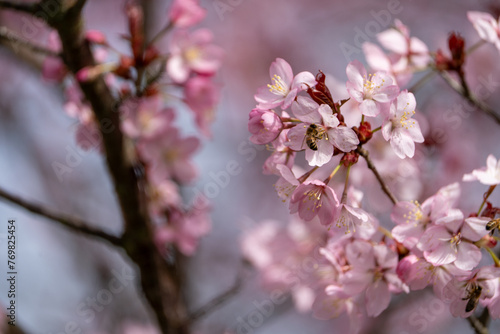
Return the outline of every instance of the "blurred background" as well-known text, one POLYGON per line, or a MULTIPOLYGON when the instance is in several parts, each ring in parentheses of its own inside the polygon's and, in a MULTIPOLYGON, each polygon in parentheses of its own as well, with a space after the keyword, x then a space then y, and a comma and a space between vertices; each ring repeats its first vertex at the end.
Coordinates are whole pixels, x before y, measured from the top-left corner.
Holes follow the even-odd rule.
MULTIPOLYGON (((200 0, 208 15, 202 25, 213 30, 216 43, 227 51, 219 81, 223 88, 211 139, 195 157, 200 176, 198 183, 183 191, 188 199, 211 183, 219 189, 211 195, 213 230, 202 241, 196 255, 187 260, 185 277, 190 310, 194 310, 233 285, 239 272, 244 271, 242 289, 224 305, 198 322, 194 328, 201 333, 222 333, 226 330, 261 334, 280 333, 344 333, 348 327, 347 316, 327 322, 296 312, 290 299, 278 305, 255 326, 241 327, 270 295, 260 287, 257 272, 244 267, 239 242, 253 226, 266 219, 273 219, 286 224, 289 220, 288 209, 274 193, 275 177, 262 175, 262 165, 269 152, 250 143, 247 128, 248 113, 255 105, 253 97, 257 88, 269 82, 269 65, 278 57, 286 59, 296 73, 307 70, 315 74, 321 69, 339 88, 333 95, 345 98, 346 65, 355 58, 366 64, 360 42, 376 42, 375 34, 389 28, 395 19, 399 19, 434 52, 439 48, 447 52, 447 37, 453 30, 465 37, 468 46, 480 40, 466 16, 468 10, 491 11, 495 1, 422 1, 386 0, 367 1, 297 0, 200 0), (234 160, 242 169, 225 184, 217 184, 216 177, 234 160), (389 13, 389 21, 381 12, 389 13)), ((0 46, 0 186, 22 197, 89 220, 117 235, 122 229, 118 207, 102 156, 95 150, 86 153, 77 148, 74 137, 75 121, 62 112, 63 96, 59 86, 42 81, 40 73, 40 58, 0 46), (59 181, 53 169, 53 162, 65 162, 69 154, 75 158, 75 167, 59 181)), ((46 334, 71 333, 75 326, 83 333, 154 333, 149 312, 136 288, 137 277, 122 253, 109 246, 69 232, 50 222, 0 201, 0 221, 15 218, 18 223, 18 321, 25 333, 46 334), (107 299, 110 286, 119 276, 124 288, 107 299)), ((440 78, 435 77, 416 93, 417 105, 427 140, 439 141, 438 145, 419 145, 412 168, 401 168, 401 182, 411 188, 407 199, 424 199, 443 186, 461 180, 462 175, 484 165, 488 154, 500 157, 498 125, 482 113, 473 111, 457 119, 443 116, 465 104, 440 78)), ((425 290, 394 298, 390 307, 364 329, 364 333, 406 334, 411 333, 473 333, 466 320, 452 318, 445 305, 433 297, 432 291, 425 290)), ((472 87, 487 86, 485 101, 495 109, 500 106, 499 53, 492 45, 484 45, 467 60, 466 75, 472 87)), ((103 31, 114 46, 120 49, 125 45, 119 36, 127 30, 123 12, 124 0, 89 0, 85 9, 86 27, 103 31)), ((16 14, 1 14, 0 23, 27 34, 33 42, 47 43, 48 31, 39 23, 16 14)), ((148 30, 155 33, 165 24, 168 1, 146 0, 148 30)), ((461 209, 476 210, 486 189, 478 183, 463 184, 461 209)), ((187 134, 195 133, 190 112, 177 121, 187 134)), ((6 303, 6 280, 0 281, 0 303, 6 303)), ((6 227, 0 230, 1 249, 6 249, 6 227)), ((374 202, 383 195, 375 185, 370 193, 374 202)), ((491 333, 500 330, 499 323, 492 323, 491 333)), ((490 199, 497 204, 500 197, 497 191, 490 199)), ((371 206, 383 209, 388 202, 371 206)), ((383 225, 392 227, 386 216, 383 225)), ((416 75, 410 85, 422 76, 416 75)))

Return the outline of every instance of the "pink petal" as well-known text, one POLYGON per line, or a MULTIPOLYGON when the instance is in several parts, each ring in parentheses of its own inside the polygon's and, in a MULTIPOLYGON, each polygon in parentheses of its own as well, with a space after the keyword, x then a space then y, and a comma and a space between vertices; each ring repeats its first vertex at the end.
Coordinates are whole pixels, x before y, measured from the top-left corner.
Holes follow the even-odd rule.
POLYGON ((349 81, 353 84, 353 88, 358 91, 363 91, 364 89, 364 78, 366 78, 367 74, 366 70, 362 64, 357 60, 354 60, 347 65, 346 72, 349 81))
POLYGON ((370 284, 366 290, 365 300, 366 304, 366 309, 368 316, 375 317, 377 316, 388 307, 391 297, 388 287, 387 283, 383 280, 379 279, 374 284, 370 284))
POLYGON ((306 159, 309 163, 310 166, 321 166, 327 163, 331 160, 334 150, 332 145, 325 139, 315 141, 318 147, 316 151, 311 150, 308 146, 306 149, 306 159))
POLYGON ((293 72, 291 67, 290 64, 283 59, 281 58, 276 58, 276 60, 271 64, 269 72, 271 78, 273 78, 275 74, 280 77, 283 81, 283 82, 287 84, 289 89, 293 79, 293 72))
POLYGON ((456 260, 454 263, 457 268, 464 270, 471 270, 477 265, 478 265, 482 257, 481 252, 476 246, 468 242, 462 241, 458 246, 458 251, 456 260))
POLYGON ((333 129, 328 130, 328 136, 330 143, 339 149, 344 152, 349 152, 352 150, 356 149, 357 145, 359 144, 359 140, 355 132, 351 129, 344 126, 340 126, 333 129))

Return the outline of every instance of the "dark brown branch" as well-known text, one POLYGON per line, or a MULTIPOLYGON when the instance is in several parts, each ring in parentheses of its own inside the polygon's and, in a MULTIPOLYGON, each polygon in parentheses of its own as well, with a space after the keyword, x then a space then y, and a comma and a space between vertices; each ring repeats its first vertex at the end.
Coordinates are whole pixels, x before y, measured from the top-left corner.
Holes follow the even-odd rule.
POLYGON ((373 163, 370 158, 369 155, 368 151, 362 148, 363 147, 358 147, 356 151, 357 152, 366 160, 368 167, 374 174, 382 188, 384 192, 389 198, 393 204, 396 204, 398 201, 387 186, 373 163))
MULTIPOLYGON (((168 266, 155 246, 153 234, 153 226, 148 217, 146 208, 141 205, 141 192, 132 162, 128 161, 125 155, 124 139, 120 127, 119 113, 116 109, 117 102, 113 96, 102 75, 90 81, 78 83, 86 99, 90 104, 100 126, 107 167, 111 175, 125 225, 123 239, 123 246, 128 255, 137 266, 140 273, 142 290, 158 321, 162 334, 185 334, 189 332, 186 312, 180 286, 181 282, 177 279, 179 270, 177 262, 168 266)), ((84 37, 84 26, 81 14, 81 8, 86 1, 78 1, 76 5, 57 15, 48 23, 58 31, 63 48, 62 57, 68 69, 74 74, 85 67, 94 66, 95 62, 90 48, 84 37)))
POLYGON ((40 10, 41 8, 39 3, 19 3, 7 1, 0 1, 0 9, 8 9, 16 11, 24 12, 25 13, 34 14, 40 10))
POLYGON ((44 207, 43 206, 28 202, 16 196, 9 193, 2 189, 0 189, 0 197, 29 211, 47 218, 64 226, 75 232, 89 236, 105 240, 116 246, 121 246, 121 242, 120 238, 109 234, 97 228, 93 227, 84 220, 59 213, 57 213, 44 207))
POLYGON ((477 99, 477 98, 469 89, 467 85, 463 76, 461 76, 461 84, 455 80, 446 72, 439 72, 440 75, 449 86, 468 101, 473 105, 480 110, 484 112, 491 117, 498 123, 500 124, 500 116, 492 109, 488 105, 477 99))
POLYGON ((194 312, 190 314, 189 318, 190 322, 196 322, 196 321, 212 312, 218 307, 225 303, 229 298, 233 296, 239 292, 242 286, 242 278, 239 274, 234 284, 227 290, 221 294, 217 296, 194 312))
POLYGON ((489 330, 488 329, 482 322, 478 320, 475 316, 471 315, 471 316, 467 318, 468 321, 474 330, 475 332, 475 334, 489 334, 489 330))
POLYGON ((18 36, 17 34, 5 27, 0 27, 0 39, 13 45, 19 45, 33 52, 38 53, 49 56, 57 57, 61 56, 58 53, 40 46, 31 43, 18 36))

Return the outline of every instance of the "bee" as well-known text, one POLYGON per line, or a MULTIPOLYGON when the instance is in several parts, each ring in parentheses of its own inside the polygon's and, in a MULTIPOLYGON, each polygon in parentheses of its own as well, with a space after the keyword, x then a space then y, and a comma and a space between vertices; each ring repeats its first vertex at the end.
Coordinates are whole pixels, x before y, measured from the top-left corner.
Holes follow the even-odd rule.
POLYGON ((488 222, 486 226, 486 230, 490 231, 494 231, 494 229, 500 229, 500 218, 496 218, 498 219, 494 219, 488 222))
POLYGON ((472 283, 471 287, 467 289, 467 295, 464 299, 463 297, 462 300, 468 300, 465 310, 466 312, 470 312, 474 310, 478 304, 480 296, 481 296, 482 289, 483 288, 475 283, 472 283))
POLYGON ((317 141, 323 139, 324 135, 325 136, 327 140, 328 138, 326 134, 326 130, 322 127, 318 127, 318 125, 314 124, 310 124, 306 131, 305 139, 306 143, 311 150, 316 151, 318 150, 317 141))

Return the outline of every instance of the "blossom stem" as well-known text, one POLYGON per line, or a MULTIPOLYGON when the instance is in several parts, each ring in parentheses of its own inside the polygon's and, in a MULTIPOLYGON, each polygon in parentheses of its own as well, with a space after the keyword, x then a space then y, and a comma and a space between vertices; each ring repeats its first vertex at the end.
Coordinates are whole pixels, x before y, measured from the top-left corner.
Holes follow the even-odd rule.
POLYGON ((472 53, 477 49, 483 45, 487 43, 486 42, 485 40, 480 40, 471 46, 466 50, 466 54, 468 55, 472 53))
POLYGON ((378 230, 382 233, 387 237, 391 239, 393 239, 392 233, 388 230, 385 228, 381 226, 380 227, 379 225, 378 230))
POLYGON ((298 178, 298 180, 301 184, 302 183, 315 171, 319 168, 318 166, 314 166, 313 168, 298 178))
POLYGON ((339 163, 339 165, 337 165, 337 166, 329 176, 329 177, 324 180, 325 185, 326 184, 330 183, 329 182, 338 171, 340 168, 342 164, 343 163, 339 163))
POLYGON ((500 267, 500 261, 498 257, 496 255, 489 247, 484 247, 488 252, 491 256, 494 262, 496 267, 500 267))
POLYGON ((384 192, 389 198, 393 204, 396 204, 398 201, 387 186, 383 179, 382 178, 379 173, 369 156, 369 152, 361 147, 356 148, 356 152, 360 154, 366 160, 368 168, 373 172, 384 192))
POLYGON ((413 93, 414 93, 418 90, 428 81, 437 73, 434 71, 430 71, 407 90, 409 91, 413 93))
POLYGON ((155 43, 160 39, 174 27, 174 26, 173 22, 169 22, 164 28, 157 33, 147 45, 148 45, 148 47, 152 46, 155 43))
POLYGON ((360 124, 361 122, 361 125, 364 121, 365 116, 363 113, 361 120, 360 124))
POLYGON ((481 213, 485 204, 486 204, 487 200, 491 194, 494 190, 496 186, 497 185, 491 185, 488 190, 484 195, 483 197, 484 197, 483 201, 478 211, 477 216, 480 216, 481 213))
POLYGON ((346 203, 347 199, 347 194, 348 186, 349 176, 351 165, 350 163, 347 168, 345 181, 343 193, 342 194, 341 203, 346 203))
POLYGON ((283 117, 281 118, 282 122, 287 122, 300 123, 302 122, 298 119, 287 117, 283 117))
POLYGON ((381 130, 381 126, 378 127, 373 130, 372 129, 372 134, 380 130, 381 130))
POLYGON ((488 115, 493 118, 496 122, 500 124, 500 115, 496 114, 497 113, 486 104, 481 101, 465 87, 452 78, 447 72, 441 71, 440 70, 439 74, 452 89, 462 96, 474 106, 488 115))

